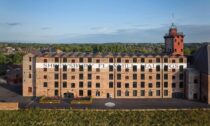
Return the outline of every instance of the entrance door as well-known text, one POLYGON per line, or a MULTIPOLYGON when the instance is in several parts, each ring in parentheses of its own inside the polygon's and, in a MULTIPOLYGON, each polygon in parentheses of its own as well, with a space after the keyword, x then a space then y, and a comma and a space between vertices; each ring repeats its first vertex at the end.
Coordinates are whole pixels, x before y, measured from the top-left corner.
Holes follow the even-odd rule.
POLYGON ((107 94, 107 98, 110 98, 110 94, 108 92, 107 94))
POLYGON ((55 90, 54 95, 57 96, 58 96, 58 90, 55 90))

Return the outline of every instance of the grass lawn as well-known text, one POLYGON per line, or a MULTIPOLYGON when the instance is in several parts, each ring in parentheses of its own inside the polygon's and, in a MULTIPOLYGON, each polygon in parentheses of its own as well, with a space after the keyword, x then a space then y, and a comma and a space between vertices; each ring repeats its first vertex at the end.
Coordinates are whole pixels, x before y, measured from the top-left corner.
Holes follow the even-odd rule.
POLYGON ((28 110, 6 111, 0 111, 0 125, 3 126, 17 125, 22 126, 29 126, 38 125, 42 126, 47 125, 53 125, 57 126, 70 125, 74 126, 77 125, 91 125, 89 126, 96 125, 100 126, 113 125, 123 125, 127 126, 134 125, 154 125, 165 126, 163 125, 172 126, 174 125, 179 126, 188 125, 192 126, 194 125, 205 126, 210 125, 210 110, 182 110, 174 111, 176 110, 171 111, 167 110, 167 111, 131 111, 109 110, 105 111, 83 110, 47 110, 33 109, 28 110))

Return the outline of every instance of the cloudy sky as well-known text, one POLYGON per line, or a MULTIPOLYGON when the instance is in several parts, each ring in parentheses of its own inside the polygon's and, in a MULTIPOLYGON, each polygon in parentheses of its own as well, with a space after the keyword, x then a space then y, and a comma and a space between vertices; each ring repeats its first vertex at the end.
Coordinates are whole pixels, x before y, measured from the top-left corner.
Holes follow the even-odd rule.
POLYGON ((182 32, 186 35, 185 42, 201 42, 210 41, 210 0, 0 0, 0 42, 32 42, 61 43, 87 43, 92 42, 96 43, 113 42, 163 42, 163 36, 167 31, 173 21, 178 28, 178 31, 182 32))

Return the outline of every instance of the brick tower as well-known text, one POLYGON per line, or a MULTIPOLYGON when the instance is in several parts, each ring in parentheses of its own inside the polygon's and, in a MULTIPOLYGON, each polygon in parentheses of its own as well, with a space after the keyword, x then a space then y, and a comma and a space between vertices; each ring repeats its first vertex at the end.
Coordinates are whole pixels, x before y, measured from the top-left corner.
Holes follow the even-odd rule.
POLYGON ((176 26, 172 23, 172 24, 169 30, 169 34, 168 32, 164 37, 165 41, 165 52, 172 55, 183 55, 184 43, 184 36, 182 32, 177 32, 177 30, 176 26))

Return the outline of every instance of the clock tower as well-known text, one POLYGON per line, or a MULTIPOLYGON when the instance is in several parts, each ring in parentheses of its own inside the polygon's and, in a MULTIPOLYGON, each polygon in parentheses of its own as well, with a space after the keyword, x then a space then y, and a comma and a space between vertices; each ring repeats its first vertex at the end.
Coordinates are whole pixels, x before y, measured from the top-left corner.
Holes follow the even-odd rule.
POLYGON ((183 55, 184 47, 184 34, 181 32, 177 32, 177 28, 172 22, 172 24, 169 30, 169 34, 168 32, 164 37, 165 41, 165 53, 173 55, 183 55))

